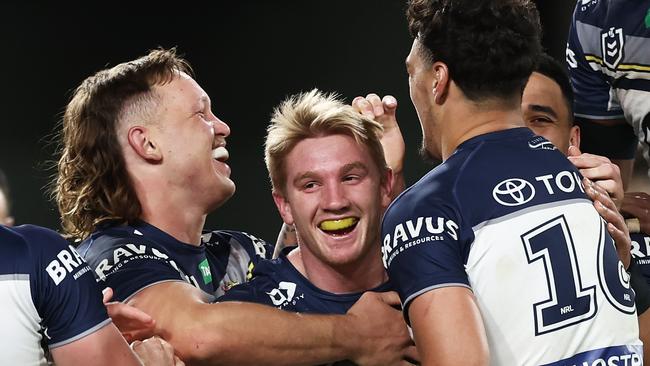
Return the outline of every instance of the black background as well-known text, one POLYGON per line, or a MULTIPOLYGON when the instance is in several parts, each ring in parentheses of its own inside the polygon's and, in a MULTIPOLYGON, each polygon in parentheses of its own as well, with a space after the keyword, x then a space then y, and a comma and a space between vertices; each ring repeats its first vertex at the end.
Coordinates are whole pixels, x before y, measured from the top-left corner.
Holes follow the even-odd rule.
MULTIPOLYGON (((420 126, 408 96, 408 87, 404 61, 411 44, 404 15, 405 2, 394 0, 359 1, 353 0, 311 1, 293 1, 174 2, 173 6, 151 3, 149 7, 139 2, 37 3, 5 3, 1 9, 2 73, 2 107, 0 137, 0 167, 9 177, 16 224, 31 223, 58 229, 58 214, 45 189, 53 172, 49 167, 56 156, 52 136, 72 91, 84 78, 101 69, 138 57, 159 46, 176 47, 192 64, 198 81, 211 97, 215 114, 228 123, 232 132, 228 142, 233 179, 237 185, 237 194, 208 218, 207 229, 225 228, 249 231, 273 242, 281 222, 271 198, 262 149, 264 133, 272 109, 287 95, 317 87, 325 91, 337 91, 349 100, 372 91, 382 95, 390 93, 399 100, 398 115, 407 145, 406 181, 412 183, 430 168, 419 160, 420 126)), ((566 36, 574 1, 538 0, 544 31, 544 45, 553 56, 563 59, 566 36)))

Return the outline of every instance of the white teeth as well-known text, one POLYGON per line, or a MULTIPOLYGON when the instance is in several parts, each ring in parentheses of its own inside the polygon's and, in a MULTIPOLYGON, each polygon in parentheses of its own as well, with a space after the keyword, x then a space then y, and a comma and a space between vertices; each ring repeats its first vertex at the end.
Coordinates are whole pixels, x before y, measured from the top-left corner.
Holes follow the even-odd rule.
POLYGON ((217 160, 222 161, 226 160, 229 158, 229 154, 227 149, 226 148, 222 146, 212 150, 212 157, 217 160))

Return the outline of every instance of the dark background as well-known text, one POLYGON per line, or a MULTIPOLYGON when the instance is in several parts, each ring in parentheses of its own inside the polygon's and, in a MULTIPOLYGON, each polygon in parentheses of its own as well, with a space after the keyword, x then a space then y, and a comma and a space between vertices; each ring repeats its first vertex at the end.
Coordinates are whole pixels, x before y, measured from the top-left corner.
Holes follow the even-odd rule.
MULTIPOLYGON (((0 167, 8 176, 11 186, 12 211, 17 224, 30 223, 59 229, 58 213, 45 188, 54 171, 48 168, 56 158, 53 134, 72 90, 87 76, 103 68, 138 57, 159 46, 174 47, 192 63, 198 81, 211 97, 215 114, 228 123, 232 132, 229 140, 230 162, 237 192, 231 200, 209 217, 206 227, 247 230, 273 242, 281 222, 271 198, 262 149, 264 133, 272 109, 287 95, 317 87, 325 91, 338 91, 350 102, 355 96, 375 92, 381 95, 390 93, 399 100, 398 115, 407 145, 407 165, 405 174, 408 185, 431 168, 419 160, 420 126, 408 96, 408 87, 404 61, 411 44, 404 15, 405 2, 400 0, 260 1, 175 2, 173 7, 153 2, 149 8, 139 3, 93 2, 75 4, 67 2, 4 4, 0 21, 2 48, 2 110, 0 136, 0 167)), ((553 56, 563 60, 566 34, 575 1, 538 0, 544 30, 544 45, 553 56)))

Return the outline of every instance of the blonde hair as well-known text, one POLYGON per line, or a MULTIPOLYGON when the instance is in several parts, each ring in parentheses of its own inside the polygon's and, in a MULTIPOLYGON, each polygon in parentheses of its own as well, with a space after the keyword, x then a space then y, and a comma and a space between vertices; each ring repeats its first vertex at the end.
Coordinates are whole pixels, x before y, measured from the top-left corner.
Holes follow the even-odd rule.
POLYGON ((122 120, 138 117, 146 120, 152 120, 160 100, 152 88, 156 85, 162 85, 172 81, 181 71, 191 75, 191 69, 188 63, 176 55, 175 49, 167 50, 157 49, 142 57, 99 72, 83 81, 75 91, 65 111, 59 136, 61 155, 58 162, 58 171, 53 185, 52 194, 58 205, 64 232, 71 237, 84 238, 93 232, 99 224, 107 221, 132 222, 141 216, 142 208, 132 185, 117 136, 117 129, 122 120))
MULTIPOLYGON (((265 147, 265 160, 273 191, 284 193, 286 181, 284 161, 286 157, 297 143, 304 139, 339 134, 347 135, 353 137, 357 143, 367 147, 374 162, 381 171, 388 169, 380 141, 383 131, 381 124, 360 114, 352 106, 345 104, 336 93, 326 94, 317 89, 291 96, 284 101, 274 110, 267 132, 265 147)), ((382 181, 386 175, 381 174, 382 181)))

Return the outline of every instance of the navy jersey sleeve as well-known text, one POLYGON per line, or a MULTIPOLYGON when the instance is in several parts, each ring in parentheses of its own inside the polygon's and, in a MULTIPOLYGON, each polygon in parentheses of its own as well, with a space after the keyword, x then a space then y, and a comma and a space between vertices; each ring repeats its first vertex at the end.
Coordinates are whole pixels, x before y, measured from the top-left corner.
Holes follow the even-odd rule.
POLYGON ((400 296, 406 316, 410 302, 420 294, 436 288, 450 286, 460 286, 469 287, 469 282, 464 267, 465 249, 459 239, 459 216, 454 209, 444 203, 424 198, 414 200, 407 198, 395 202, 386 213, 382 227, 382 252, 384 264, 388 271, 390 279, 400 296))
POLYGON ((183 281, 191 283, 181 271, 173 259, 167 254, 153 246, 144 239, 138 242, 132 238, 107 247, 102 247, 99 252, 92 249, 87 252, 81 252, 94 270, 95 276, 99 279, 101 287, 111 287, 114 291, 114 301, 124 301, 139 291, 149 286, 166 281, 183 281))
POLYGON ((102 302, 102 295, 90 268, 77 252, 58 234, 49 230, 32 226, 25 226, 17 230, 30 242, 31 255, 36 266, 31 281, 34 303, 38 312, 41 317, 47 344, 51 348, 67 344, 94 332, 110 322, 105 308, 102 302))

